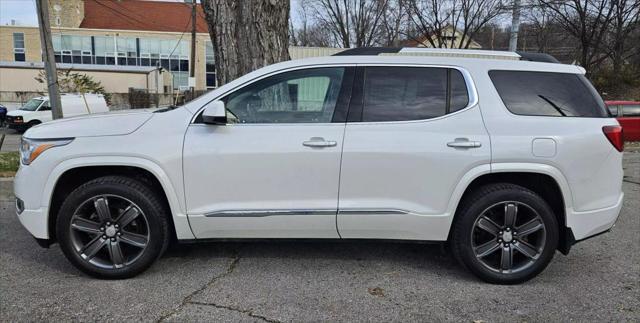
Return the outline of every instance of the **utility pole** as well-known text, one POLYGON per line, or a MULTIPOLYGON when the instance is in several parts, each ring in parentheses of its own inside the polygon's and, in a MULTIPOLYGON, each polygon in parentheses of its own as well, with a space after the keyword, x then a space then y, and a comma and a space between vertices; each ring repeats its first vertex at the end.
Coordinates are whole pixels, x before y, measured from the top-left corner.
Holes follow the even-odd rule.
POLYGON ((41 44, 46 75, 50 106, 51 106, 53 119, 59 119, 63 117, 62 109, 57 77, 57 71, 52 43, 49 15, 49 0, 35 0, 36 4, 38 17, 40 36, 41 44))
POLYGON ((520 21, 520 14, 521 0, 513 0, 512 16, 512 20, 510 32, 509 45, 509 51, 517 51, 518 36, 520 21))
POLYGON ((196 0, 192 0, 192 5, 191 20, 192 24, 191 37, 191 50, 190 57, 191 61, 190 72, 190 79, 191 95, 191 100, 195 99, 195 68, 196 64, 195 63, 196 41, 196 10, 197 2, 196 0))

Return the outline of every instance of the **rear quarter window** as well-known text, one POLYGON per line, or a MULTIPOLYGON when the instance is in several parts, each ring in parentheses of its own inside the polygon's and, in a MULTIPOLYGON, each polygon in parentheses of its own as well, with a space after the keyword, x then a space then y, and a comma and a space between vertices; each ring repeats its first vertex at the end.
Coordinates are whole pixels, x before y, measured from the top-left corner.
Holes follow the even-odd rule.
POLYGON ((566 73, 492 70, 488 73, 503 102, 508 110, 516 115, 541 116, 570 117, 610 117, 604 103, 591 84, 583 75, 566 73))

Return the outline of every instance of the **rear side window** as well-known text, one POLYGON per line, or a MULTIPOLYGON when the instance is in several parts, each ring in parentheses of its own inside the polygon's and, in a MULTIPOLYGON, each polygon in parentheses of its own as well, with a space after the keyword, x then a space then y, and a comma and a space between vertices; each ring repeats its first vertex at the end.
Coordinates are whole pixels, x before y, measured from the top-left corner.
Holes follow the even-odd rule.
POLYGON ((596 117, 610 117, 604 103, 593 87, 583 75, 564 73, 517 71, 501 71, 495 70, 488 73, 507 109, 514 114, 534 116, 596 117))
POLYGON ((623 116, 628 117, 639 117, 640 115, 640 105, 623 105, 622 108, 623 112, 622 113, 623 116))
POLYGON ((363 105, 362 121, 367 122, 416 120, 427 119, 442 116, 450 112, 454 112, 467 106, 469 99, 466 85, 463 76, 458 70, 445 68, 411 67, 367 67, 364 74, 363 105))

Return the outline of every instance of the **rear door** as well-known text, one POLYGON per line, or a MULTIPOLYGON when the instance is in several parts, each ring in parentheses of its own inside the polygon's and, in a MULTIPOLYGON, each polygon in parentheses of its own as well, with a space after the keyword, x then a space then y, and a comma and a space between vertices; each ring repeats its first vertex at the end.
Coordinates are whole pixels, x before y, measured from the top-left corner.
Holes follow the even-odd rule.
POLYGON ((490 164, 490 147, 489 138, 482 121, 472 80, 466 71, 456 68, 420 66, 360 66, 356 75, 358 82, 354 88, 345 135, 341 172, 338 223, 339 234, 344 238, 372 238, 438 240, 446 239, 452 215, 448 212, 450 198, 457 184, 465 173, 475 166, 490 164))

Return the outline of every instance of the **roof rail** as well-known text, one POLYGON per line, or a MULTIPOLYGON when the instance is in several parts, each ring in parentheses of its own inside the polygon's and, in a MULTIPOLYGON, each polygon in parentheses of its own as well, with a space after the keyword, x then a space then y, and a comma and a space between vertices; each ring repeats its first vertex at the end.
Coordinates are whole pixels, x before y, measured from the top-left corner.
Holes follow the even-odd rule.
POLYGON ((397 48, 399 47, 362 47, 349 49, 332 55, 333 56, 355 56, 353 55, 375 56, 379 55, 388 56, 398 55, 405 56, 430 56, 453 57, 479 58, 492 59, 521 60, 539 62, 560 63, 556 58, 548 54, 538 53, 500 51, 487 50, 465 49, 433 48, 413 47, 397 48))
POLYGON ((523 60, 537 62, 559 63, 562 63, 550 54, 543 53, 539 53, 525 52, 517 51, 516 53, 521 56, 520 60, 523 60))
POLYGON ((398 53, 403 48, 397 47, 361 47, 357 48, 353 48, 342 51, 332 55, 333 56, 358 56, 363 55, 368 56, 372 56, 378 55, 384 53, 398 53))

